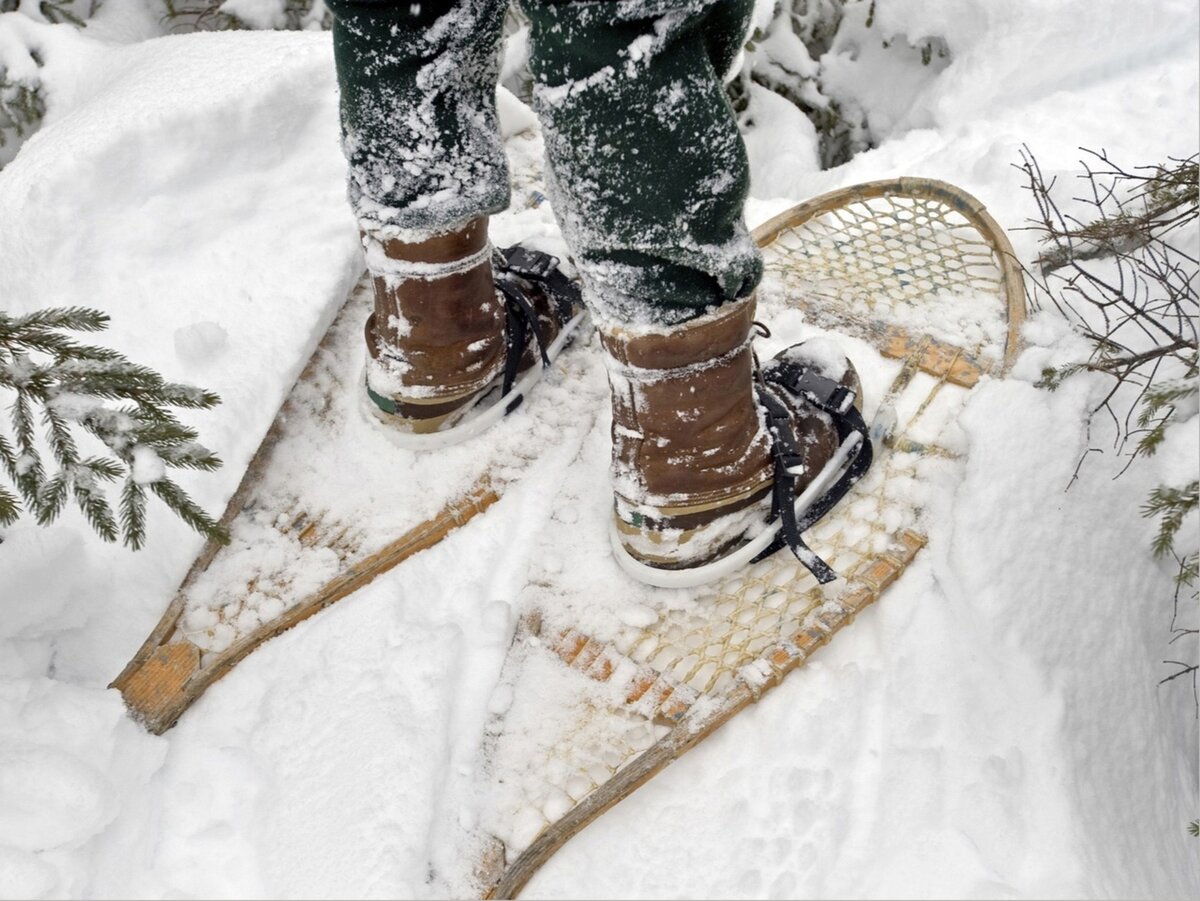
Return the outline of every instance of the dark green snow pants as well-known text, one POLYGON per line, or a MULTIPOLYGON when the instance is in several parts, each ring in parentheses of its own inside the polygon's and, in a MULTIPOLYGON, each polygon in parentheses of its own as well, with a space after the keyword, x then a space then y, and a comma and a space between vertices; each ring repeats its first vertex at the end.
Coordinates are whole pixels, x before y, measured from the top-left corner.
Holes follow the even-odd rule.
MULTIPOLYGON (((548 192, 594 313, 622 322, 683 322, 714 306, 749 295, 761 276, 761 261, 741 216, 750 181, 746 154, 721 83, 745 37, 754 0, 522 0, 531 22, 530 65, 535 81, 533 101, 545 134, 548 192)), ((325 0, 334 15, 334 46, 340 87, 344 148, 350 163, 349 194, 363 228, 421 235, 452 230, 475 216, 503 211, 509 199, 508 173, 497 124, 494 96, 506 0, 325 0)))

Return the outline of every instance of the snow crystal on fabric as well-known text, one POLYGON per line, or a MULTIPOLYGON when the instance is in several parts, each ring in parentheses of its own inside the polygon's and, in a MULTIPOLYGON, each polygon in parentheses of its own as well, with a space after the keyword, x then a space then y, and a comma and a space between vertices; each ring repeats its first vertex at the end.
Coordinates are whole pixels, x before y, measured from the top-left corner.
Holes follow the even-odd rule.
POLYGON ((477 216, 504 210, 509 198, 508 173, 496 115, 495 90, 500 64, 500 36, 505 4, 496 0, 464 0, 439 17, 420 4, 384 6, 338 0, 329 4, 335 15, 334 41, 342 96, 343 149, 350 163, 347 194, 363 228, 387 234, 390 229, 445 232, 477 216))

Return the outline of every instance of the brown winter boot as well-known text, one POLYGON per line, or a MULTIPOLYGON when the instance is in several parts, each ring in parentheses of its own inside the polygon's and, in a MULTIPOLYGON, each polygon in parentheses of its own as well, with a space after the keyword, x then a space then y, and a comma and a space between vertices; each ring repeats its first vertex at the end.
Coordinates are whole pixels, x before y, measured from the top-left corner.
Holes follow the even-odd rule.
POLYGON ((787 349, 757 374, 750 341, 756 303, 750 297, 680 326, 636 333, 619 329, 602 332, 601 339, 608 356, 613 408, 614 545, 623 566, 639 579, 666 586, 699 584, 688 577, 657 577, 654 571, 714 569, 703 581, 725 574, 721 567, 707 567, 746 543, 769 519, 795 519, 780 512, 780 481, 787 482, 788 503, 822 472, 842 444, 843 430, 829 413, 771 379, 787 370, 812 385, 819 370, 830 369, 832 378, 821 380, 828 393, 844 387, 835 404, 851 404, 859 391, 855 370, 836 351, 806 354, 802 344, 787 349))
POLYGON ((500 388, 506 412, 515 408, 531 381, 517 378, 540 362, 548 363, 560 345, 564 327, 576 323, 581 309, 576 288, 555 268, 554 258, 518 247, 497 253, 488 241, 487 218, 481 216, 460 229, 415 244, 363 235, 368 265, 374 281, 375 309, 366 322, 365 334, 369 355, 367 389, 378 416, 403 431, 425 436, 454 433, 454 425, 495 388, 500 388))

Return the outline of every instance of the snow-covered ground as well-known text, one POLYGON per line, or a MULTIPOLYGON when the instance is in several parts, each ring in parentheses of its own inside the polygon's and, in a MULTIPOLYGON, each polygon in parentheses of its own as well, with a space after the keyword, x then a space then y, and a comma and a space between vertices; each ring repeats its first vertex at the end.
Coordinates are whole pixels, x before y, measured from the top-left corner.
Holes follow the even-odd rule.
MULTIPOLYGON (((1200 441, 1195 417, 1174 430, 1162 451, 1113 480, 1124 460, 1093 454, 1066 491, 1085 444, 1084 417, 1106 386, 1100 377, 1079 377, 1052 394, 1034 387, 1043 367, 1087 353, 1058 317, 1043 312, 1025 327, 1026 350, 1009 379, 983 384, 963 415, 968 453, 956 479, 934 500, 930 544, 898 584, 804 669, 570 842, 528 886, 526 897, 1200 897, 1200 844, 1185 829, 1199 813, 1196 700, 1160 661, 1195 651, 1168 644, 1173 567, 1148 552, 1155 525, 1137 513, 1151 487, 1195 479, 1200 441)), ((249 656, 163 737, 150 737, 127 718, 119 695, 105 688, 156 622, 201 542, 166 513, 154 512, 146 551, 102 545, 73 512, 48 529, 24 522, 5 530, 0 548, 0 897, 409 897, 441 894, 448 835, 477 815, 458 787, 476 765, 482 725, 536 535, 547 525, 547 498, 572 460, 563 457, 451 538, 249 656)), ((0 309, 18 313, 53 305, 96 305, 113 316, 104 342, 174 378, 217 390, 225 403, 191 419, 227 466, 184 482, 206 509, 219 510, 360 266, 354 225, 344 202, 330 42, 326 33, 229 33, 148 39, 158 26, 136 0, 110 0, 86 32, 0 14, 0 52, 9 62, 34 47, 50 110, 44 125, 0 174, 0 309)), ((1196 152, 1199 17, 1192 0, 878 0, 874 24, 833 47, 828 90, 865 105, 881 146, 830 172, 817 169, 813 127, 768 93, 755 93, 753 225, 796 201, 837 186, 904 173, 937 177, 978 195, 1005 227, 1018 230, 1035 211, 1014 164, 1027 143, 1049 176, 1074 177, 1082 145, 1135 165, 1196 152), (869 41, 942 37, 952 54, 944 69, 900 68, 869 41)), ((497 239, 555 236, 543 207, 497 218, 497 239)), ((1024 260, 1037 252, 1031 232, 1011 234, 1024 260)), ((1180 540, 1196 543, 1194 520, 1180 540)))

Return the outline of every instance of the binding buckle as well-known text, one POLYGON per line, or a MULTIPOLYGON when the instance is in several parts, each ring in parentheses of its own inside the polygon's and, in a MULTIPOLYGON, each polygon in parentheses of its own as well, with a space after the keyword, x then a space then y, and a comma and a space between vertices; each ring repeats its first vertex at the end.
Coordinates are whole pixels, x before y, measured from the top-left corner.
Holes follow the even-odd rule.
POLYGON ((518 244, 505 249, 500 253, 505 257, 504 274, 509 277, 515 276, 544 281, 557 268, 559 261, 557 257, 537 251, 531 251, 518 244))
POLYGON ((822 585, 838 578, 834 570, 805 544, 801 534, 826 514, 867 471, 873 456, 867 428, 854 404, 856 392, 802 364, 775 360, 768 370, 759 370, 759 401, 765 412, 775 461, 775 476, 773 490, 772 519, 780 519, 780 530, 773 542, 756 557, 757 562, 785 545, 822 585), (853 448, 853 455, 835 482, 798 518, 794 505, 796 499, 794 478, 808 475, 804 468, 788 405, 777 393, 783 390, 831 416, 842 445, 856 434, 861 438, 853 448))
POLYGON ((805 366, 790 362, 777 362, 766 375, 768 380, 777 384, 793 394, 802 397, 821 410, 840 416, 845 414, 855 402, 856 392, 837 381, 828 378, 805 366))

